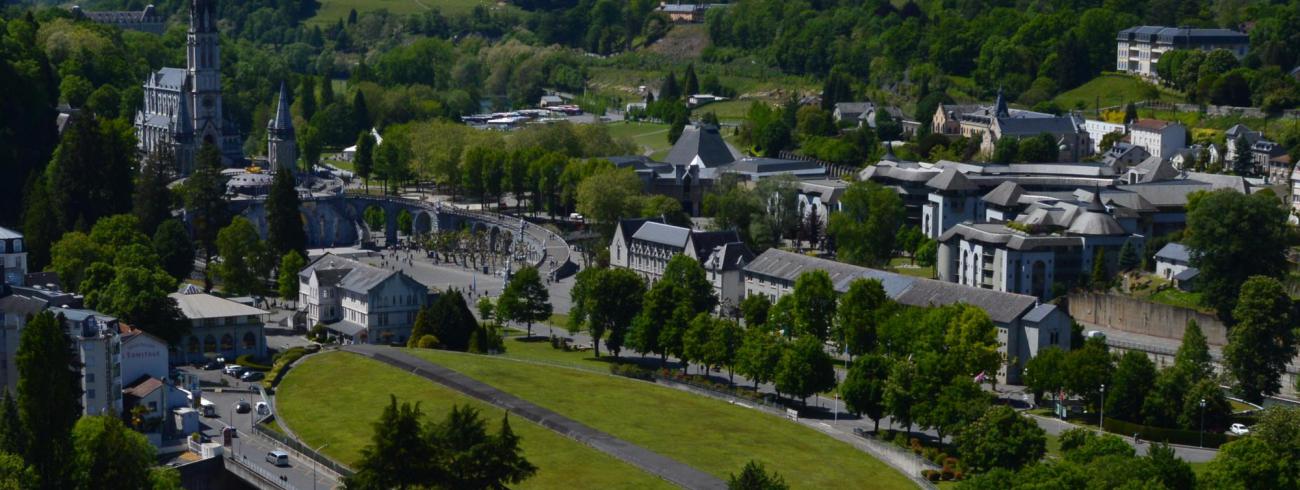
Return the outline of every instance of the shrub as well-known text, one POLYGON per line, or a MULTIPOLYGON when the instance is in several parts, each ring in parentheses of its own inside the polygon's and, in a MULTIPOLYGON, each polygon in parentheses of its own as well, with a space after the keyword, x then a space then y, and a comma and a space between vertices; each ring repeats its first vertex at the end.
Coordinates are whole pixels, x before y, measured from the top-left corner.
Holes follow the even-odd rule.
POLYGON ((922 451, 923 453, 923 457, 927 460, 934 462, 938 461, 937 457, 939 453, 938 449, 931 447, 924 447, 922 451))
POLYGON ((271 370, 272 366, 266 364, 253 359, 252 355, 247 354, 236 357, 235 363, 243 367, 256 371, 263 371, 263 372, 271 370))
POLYGON ((960 481, 964 479, 965 478, 964 473, 963 471, 959 470, 955 470, 953 473, 953 480, 960 481))
POLYGON ((427 334, 420 337, 416 344, 417 348, 432 349, 438 345, 438 339, 433 335, 427 334))
POLYGON ((952 469, 944 468, 940 473, 942 480, 946 481, 950 481, 954 479, 955 473, 952 469))
POLYGON ((935 470, 928 469, 922 471, 922 476, 926 478, 929 482, 937 482, 940 480, 941 476, 940 472, 935 470))
POLYGON ((945 454, 942 460, 942 466, 946 469, 950 468, 952 469, 956 469, 958 465, 958 460, 953 457, 947 457, 945 454))
POLYGON ((653 371, 633 364, 622 364, 616 363, 610 365, 610 370, 611 374, 637 379, 652 381, 655 377, 653 371))
POLYGON ((313 340, 317 342, 324 343, 328 341, 328 332, 324 324, 318 323, 311 328, 308 335, 308 340, 313 340))
POLYGON ((919 438, 911 438, 909 445, 914 454, 920 456, 924 449, 920 442, 919 438))
POLYGON ((285 370, 288 366, 308 353, 318 351, 320 347, 313 344, 307 348, 299 347, 294 347, 279 353, 274 358, 273 365, 263 381, 263 385, 267 387, 271 387, 277 382, 281 372, 285 370))

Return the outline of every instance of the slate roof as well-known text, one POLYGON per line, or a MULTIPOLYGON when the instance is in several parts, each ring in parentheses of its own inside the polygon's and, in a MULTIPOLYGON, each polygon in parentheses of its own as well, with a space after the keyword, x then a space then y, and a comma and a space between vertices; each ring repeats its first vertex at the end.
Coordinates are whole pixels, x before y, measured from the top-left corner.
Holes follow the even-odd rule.
POLYGON ((677 248, 684 248, 690 235, 690 230, 686 228, 674 226, 652 221, 644 223, 631 237, 636 240, 642 240, 665 245, 677 248))
POLYGON ((1031 296, 994 291, 935 280, 919 278, 774 249, 770 249, 757 257, 744 268, 746 272, 778 278, 792 282, 803 272, 813 270, 825 270, 830 276, 835 290, 839 292, 847 291, 849 284, 859 278, 871 278, 880 280, 887 296, 902 304, 914 306, 939 306, 957 303, 967 303, 985 310, 994 322, 1004 324, 1012 323, 1037 303, 1037 299, 1031 296))
POLYGON ((13 230, 4 227, 0 227, 0 239, 12 239, 23 238, 23 234, 13 230))
POLYGON ((977 190, 980 188, 962 173, 953 168, 947 168, 939 174, 926 182, 926 186, 942 191, 964 191, 977 190))
MULTIPOLYGON (((299 277, 305 279, 315 272, 322 281, 336 281, 339 288, 358 293, 366 293, 375 286, 396 275, 411 279, 398 271, 392 271, 379 268, 354 260, 327 253, 312 262, 299 273, 299 277), (326 271, 340 271, 344 274, 341 278, 336 276, 337 272, 326 271)), ((410 280, 418 285, 418 282, 410 280)))
POLYGON ((723 166, 718 170, 745 173, 760 174, 782 172, 798 172, 817 171, 825 175, 825 168, 814 162, 808 161, 766 158, 744 158, 723 166))
POLYGON ((1024 194, 1024 190, 1017 183, 1010 181, 1005 181, 981 198, 988 203, 1000 206, 1007 207, 1017 205, 1021 196, 1024 194))
POLYGON ((1180 281, 1186 281, 1191 280, 1198 276, 1199 276, 1199 269, 1194 267, 1188 267, 1182 271, 1172 277, 1173 280, 1180 281))
POLYGON ((131 384, 123 388, 123 394, 133 396, 137 398, 143 398, 164 386, 163 382, 157 378, 151 376, 145 375, 131 384))
POLYGON ((1082 235, 1123 235, 1128 233, 1115 218, 1107 212, 1106 207, 1101 203, 1100 192, 1093 192, 1089 203, 1083 208, 1083 212, 1078 214, 1070 223, 1067 232, 1082 235))
POLYGON ((326 328, 340 333, 346 335, 354 337, 359 333, 365 330, 366 326, 361 325, 348 320, 341 320, 333 323, 325 324, 326 328))
POLYGON ((1131 123, 1130 130, 1142 130, 1146 131, 1159 132, 1176 123, 1173 122, 1154 119, 1137 119, 1131 123))
POLYGON ((733 243, 741 241, 738 233, 734 230, 726 231, 714 231, 702 232, 688 231, 689 235, 687 243, 691 245, 694 249, 695 255, 699 260, 703 260, 707 258, 715 248, 720 247, 728 243, 733 243))
POLYGON ((167 295, 176 301, 183 315, 188 319, 224 318, 242 316, 256 316, 265 315, 270 312, 204 293, 187 294, 175 293, 167 295))
POLYGON ((1071 117, 1004 117, 998 118, 998 126, 1003 136, 1009 135, 1018 136, 1034 136, 1044 133, 1057 134, 1076 133, 1080 130, 1071 117))
POLYGON ((1057 310, 1056 305, 1049 303, 1045 303, 1037 306, 1023 317, 1026 321, 1038 323, 1047 318, 1047 316, 1057 310))
POLYGON ((278 101, 276 115, 271 121, 268 128, 269 130, 286 132, 291 134, 293 130, 292 117, 290 113, 290 107, 288 91, 286 83, 282 80, 278 101))
POLYGON ((1139 182, 1151 182, 1168 180, 1178 177, 1180 173, 1171 162, 1155 156, 1150 156, 1134 167, 1129 171, 1136 173, 1140 176, 1139 182))
POLYGON ((187 78, 187 74, 185 69, 179 68, 164 67, 155 72, 152 79, 153 85, 178 90, 184 86, 187 78))
POLYGON ((48 306, 48 302, 41 299, 15 294, 11 294, 0 298, 0 312, 9 315, 14 315, 21 318, 31 315, 35 315, 41 312, 48 306))
POLYGON ((835 104, 834 109, 839 111, 842 117, 847 120, 852 119, 857 119, 861 114, 865 113, 873 108, 874 104, 870 102, 840 102, 835 104))
POLYGON ((1174 262, 1189 263, 1190 259, 1189 249, 1180 243, 1172 242, 1162 247, 1155 255, 1155 259, 1161 259, 1174 262))
POLYGON ((672 147, 665 159, 667 163, 684 166, 691 164, 697 156, 705 167, 715 167, 736 161, 739 157, 739 152, 732 148, 723 139, 717 127, 710 125, 694 125, 686 127, 676 143, 672 147))
POLYGON ((724 244, 713 249, 712 253, 706 258, 704 262, 708 268, 725 271, 736 270, 742 268, 755 258, 751 250, 742 242, 738 241, 724 244))
POLYGON ((622 235, 624 243, 628 243, 644 223, 649 222, 660 222, 661 220, 657 218, 637 218, 633 219, 625 219, 619 220, 618 229, 622 235))

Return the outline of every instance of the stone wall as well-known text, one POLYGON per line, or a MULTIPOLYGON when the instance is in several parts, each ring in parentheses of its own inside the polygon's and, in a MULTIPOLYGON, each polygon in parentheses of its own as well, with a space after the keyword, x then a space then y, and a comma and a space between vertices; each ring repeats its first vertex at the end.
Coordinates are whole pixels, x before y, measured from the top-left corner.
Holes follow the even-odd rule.
POLYGON ((1121 295, 1082 292, 1070 294, 1067 299, 1069 316, 1082 323, 1128 332, 1180 340, 1188 320, 1195 320, 1203 331, 1210 345, 1221 346, 1226 345, 1226 326, 1213 315, 1186 308, 1145 301, 1121 295))

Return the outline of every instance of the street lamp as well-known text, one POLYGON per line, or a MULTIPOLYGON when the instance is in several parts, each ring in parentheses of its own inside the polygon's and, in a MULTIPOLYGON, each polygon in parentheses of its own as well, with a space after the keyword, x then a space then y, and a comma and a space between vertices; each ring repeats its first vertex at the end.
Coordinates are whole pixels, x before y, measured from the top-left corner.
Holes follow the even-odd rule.
POLYGON ((1206 401, 1203 397, 1199 402, 1200 410, 1200 441, 1197 447, 1203 447, 1204 429, 1204 410, 1206 405, 1206 401))
MULTIPOLYGON (((312 467, 313 471, 313 490, 317 489, 316 488, 317 478, 317 467, 320 463, 314 458, 312 458, 313 463, 312 467)), ((312 451, 319 455, 321 450, 330 444, 326 443, 312 451)))
POLYGON ((1104 383, 1100 385, 1101 398, 1100 407, 1100 412, 1099 416, 1100 420, 1099 424, 1103 432, 1105 431, 1104 424, 1104 413, 1105 391, 1106 387, 1104 383))

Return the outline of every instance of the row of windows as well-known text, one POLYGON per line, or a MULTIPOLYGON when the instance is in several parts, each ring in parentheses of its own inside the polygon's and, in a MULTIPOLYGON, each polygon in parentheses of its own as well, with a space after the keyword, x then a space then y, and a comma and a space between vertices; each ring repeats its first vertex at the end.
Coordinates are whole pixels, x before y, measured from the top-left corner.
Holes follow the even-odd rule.
MULTIPOLYGON (((235 338, 230 334, 226 334, 221 337, 219 344, 216 337, 212 335, 207 335, 201 342, 198 337, 190 336, 187 342, 187 353, 194 354, 203 353, 207 354, 231 351, 235 350, 235 338)), ((245 350, 249 350, 256 349, 258 344, 256 336, 251 332, 247 332, 242 337, 241 347, 245 350)))
POLYGON ((10 240, 0 240, 0 253, 18 253, 23 252, 23 243, 21 238, 10 240))

